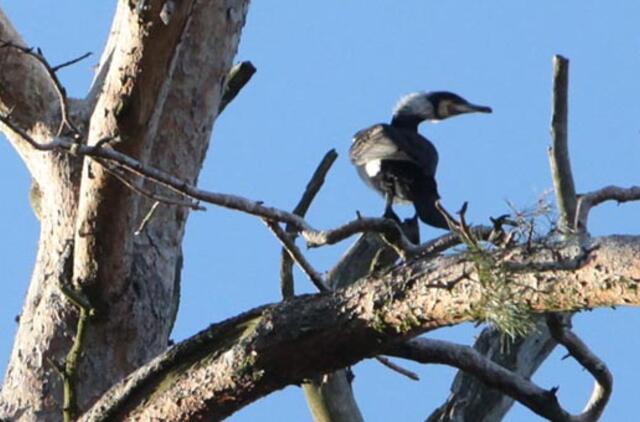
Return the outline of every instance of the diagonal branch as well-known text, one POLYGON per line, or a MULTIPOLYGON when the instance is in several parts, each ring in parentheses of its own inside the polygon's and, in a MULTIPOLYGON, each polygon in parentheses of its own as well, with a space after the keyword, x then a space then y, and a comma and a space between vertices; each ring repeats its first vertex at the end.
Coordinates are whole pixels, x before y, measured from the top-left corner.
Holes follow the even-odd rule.
POLYGON ((103 145, 99 142, 95 146, 79 144, 58 138, 48 143, 42 144, 38 142, 18 126, 7 116, 0 115, 0 121, 21 137, 36 149, 44 151, 62 151, 115 162, 122 168, 142 176, 146 179, 196 200, 243 212, 263 218, 289 224, 297 230, 307 242, 309 247, 315 247, 337 243, 349 237, 359 233, 369 232, 382 233, 387 235, 386 239, 393 243, 396 248, 410 256, 423 252, 422 248, 413 244, 404 234, 396 222, 392 220, 383 218, 359 218, 334 229, 326 230, 316 230, 300 216, 276 208, 265 206, 261 201, 254 201, 235 195, 216 193, 199 189, 186 181, 178 178, 151 166, 144 164, 132 157, 103 145))
MULTIPOLYGON (((293 214, 304 217, 313 200, 321 188, 328 172, 338 156, 335 150, 333 149, 326 153, 313 174, 299 202, 293 210, 293 214)), ((283 298, 287 298, 294 295, 294 283, 292 271, 292 266, 293 262, 288 252, 283 248, 280 268, 281 284, 281 290, 283 298)), ((296 230, 289 224, 287 224, 286 233, 290 234, 293 242, 295 242, 295 237, 296 230)))
POLYGON ((143 186, 138 186, 124 175, 114 163, 104 160, 96 159, 96 161, 102 165, 107 171, 109 173, 123 184, 133 191, 141 195, 158 203, 161 203, 183 207, 198 211, 202 211, 206 210, 204 207, 200 206, 197 202, 181 200, 157 194, 148 190, 143 186))
POLYGON ((391 370, 400 374, 414 381, 418 381, 420 380, 419 376, 415 373, 394 363, 394 362, 387 358, 383 356, 377 356, 375 359, 383 365, 391 370))
MULTIPOLYGON (((472 276, 459 281, 449 290, 428 287, 453 282, 468 266, 468 260, 457 256, 409 261, 386 273, 371 276, 352 286, 335 292, 299 296, 277 304, 268 305, 215 325, 177 346, 139 370, 105 396, 80 420, 103 420, 96 416, 110 408, 112 420, 127 419, 152 420, 156 417, 178 420, 188 418, 223 419, 245 405, 275 390, 388 351, 390 347, 424 332, 470 320, 473 314, 469 310, 481 300, 481 286, 472 276), (196 381, 208 379, 206 384, 196 381), (162 363, 161 369, 153 370, 162 363)), ((615 237, 593 239, 601 245, 584 267, 572 272, 556 271, 514 275, 516 283, 509 285, 514 300, 536 313, 567 311, 620 304, 640 305, 640 270, 637 253, 640 237, 615 237), (519 289, 522 284, 548 290, 549 294, 541 295, 534 289, 519 289)), ((538 394, 525 399, 533 402, 542 396, 538 394)))
POLYGON ((293 261, 297 263, 302 270, 321 293, 331 290, 327 286, 321 274, 317 272, 307 260, 291 238, 276 222, 265 220, 264 221, 267 226, 282 244, 284 248, 290 256, 293 261))
POLYGON ((91 56, 93 52, 88 52, 78 57, 54 66, 51 68, 53 72, 56 72, 61 69, 65 67, 67 67, 77 63, 91 56))

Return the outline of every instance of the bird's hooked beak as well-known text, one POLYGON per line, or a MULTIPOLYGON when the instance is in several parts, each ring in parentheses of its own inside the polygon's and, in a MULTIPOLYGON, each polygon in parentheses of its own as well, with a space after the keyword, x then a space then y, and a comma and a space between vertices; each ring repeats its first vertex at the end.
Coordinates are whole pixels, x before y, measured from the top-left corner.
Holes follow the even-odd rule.
POLYGON ((460 114, 477 112, 484 113, 492 113, 492 109, 487 106, 478 105, 466 102, 468 103, 450 103, 448 111, 451 116, 460 114))

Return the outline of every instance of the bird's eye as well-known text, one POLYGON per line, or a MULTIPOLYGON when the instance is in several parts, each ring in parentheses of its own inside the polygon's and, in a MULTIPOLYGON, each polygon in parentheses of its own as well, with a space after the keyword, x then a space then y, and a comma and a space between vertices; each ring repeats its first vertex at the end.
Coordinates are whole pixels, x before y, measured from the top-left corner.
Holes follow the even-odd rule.
POLYGON ((445 100, 441 100, 438 105, 438 107, 437 114, 440 119, 444 119, 450 116, 455 113, 455 110, 451 101, 445 100))

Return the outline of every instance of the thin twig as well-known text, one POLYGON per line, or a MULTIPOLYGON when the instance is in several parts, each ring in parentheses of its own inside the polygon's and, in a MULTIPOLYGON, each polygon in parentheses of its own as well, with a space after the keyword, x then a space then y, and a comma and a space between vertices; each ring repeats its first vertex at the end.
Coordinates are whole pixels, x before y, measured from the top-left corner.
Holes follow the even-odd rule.
POLYGON ((9 47, 17 50, 36 59, 44 68, 53 82, 58 98, 61 111, 61 120, 58 131, 56 136, 60 136, 65 127, 66 126, 72 133, 74 139, 78 139, 80 137, 80 133, 70 120, 68 113, 68 103, 65 89, 62 85, 57 76, 55 69, 51 67, 38 48, 34 53, 33 48, 24 47, 13 43, 0 40, 0 48, 4 48, 9 47))
POLYGON ((139 236, 143 231, 148 223, 151 219, 160 203, 159 201, 155 201, 150 209, 143 219, 137 230, 134 233, 134 235, 139 236))
POLYGON ((306 241, 308 247, 312 248, 327 245, 335 244, 357 233, 374 232, 387 235, 386 241, 394 245, 395 248, 405 251, 410 256, 414 255, 420 252, 420 247, 414 244, 406 238, 397 222, 391 219, 383 218, 378 218, 358 217, 358 218, 336 228, 324 231, 310 230, 302 230, 301 235, 306 241))
MULTIPOLYGON (((293 210, 293 214, 304 217, 310 206, 313 200, 321 188, 328 172, 335 161, 338 155, 334 149, 330 149, 325 155, 314 172, 299 202, 293 210)), ((294 296, 294 283, 292 270, 293 262, 289 253, 283 248, 281 255, 281 264, 280 268, 281 284, 281 291, 284 299, 294 296)), ((285 231, 291 235, 292 242, 295 242, 296 234, 295 228, 289 224, 287 224, 285 231)))
POLYGON ((287 233, 281 228, 277 222, 270 221, 266 219, 262 219, 267 226, 274 234, 278 239, 294 261, 308 277, 310 280, 322 293, 330 290, 323 278, 312 266, 306 259, 299 249, 291 239, 287 233))
POLYGON ((188 201, 182 201, 154 193, 141 186, 137 186, 134 182, 129 181, 120 171, 117 167, 110 163, 103 160, 97 159, 97 162, 102 165, 106 172, 113 176, 131 190, 147 198, 156 202, 161 202, 170 205, 174 205, 189 208, 198 211, 203 211, 207 209, 196 202, 188 201))
POLYGON ((88 326, 89 319, 94 315, 94 310, 89 303, 89 301, 78 292, 69 288, 64 285, 59 285, 61 292, 78 308, 79 312, 78 319, 72 345, 66 356, 64 367, 59 370, 63 381, 63 418, 64 422, 70 422, 75 420, 79 410, 77 400, 76 382, 77 380, 77 369, 83 348, 88 326))
POLYGON ((416 381, 420 380, 419 376, 415 373, 401 366, 396 364, 389 359, 385 357, 381 356, 377 356, 375 359, 380 363, 390 369, 412 380, 416 381))
POLYGON ((559 227, 561 231, 573 230, 572 223, 575 217, 576 209, 576 194, 569 156, 567 136, 568 130, 568 98, 569 60, 559 55, 555 55, 553 59, 553 105, 551 129, 552 144, 548 151, 553 182, 559 214, 559 227))
POLYGON ((338 155, 335 149, 330 149, 325 155, 317 167, 308 183, 302 196, 299 202, 294 209, 293 213, 300 216, 304 216, 308 210, 312 202, 324 183, 326 176, 337 158, 338 155))
MULTIPOLYGON (((462 242, 458 234, 452 232, 431 240, 419 246, 418 256, 422 257, 436 255, 461 244, 462 242)), ((495 232, 494 228, 487 226, 474 226, 469 229, 475 238, 478 239, 487 241, 491 239, 492 234, 495 232)))
POLYGON ((52 67, 52 71, 55 72, 65 67, 70 66, 79 62, 91 56, 93 52, 88 52, 76 58, 52 67))

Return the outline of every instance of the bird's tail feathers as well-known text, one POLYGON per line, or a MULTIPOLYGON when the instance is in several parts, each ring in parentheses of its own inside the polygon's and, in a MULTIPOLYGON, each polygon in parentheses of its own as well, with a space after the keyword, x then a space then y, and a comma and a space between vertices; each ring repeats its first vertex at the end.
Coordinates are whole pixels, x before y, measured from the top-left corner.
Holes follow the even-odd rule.
POLYGON ((449 225, 444 217, 438 210, 435 206, 436 198, 431 198, 427 199, 421 199, 414 201, 414 205, 417 213, 420 219, 425 223, 432 226, 439 228, 445 229, 449 230, 449 225))
POLYGON ((445 229, 450 229, 445 218, 436 207, 436 201, 440 198, 437 192, 437 188, 434 180, 425 183, 424 182, 414 186, 413 193, 413 200, 414 206, 419 217, 423 222, 434 227, 445 229))

